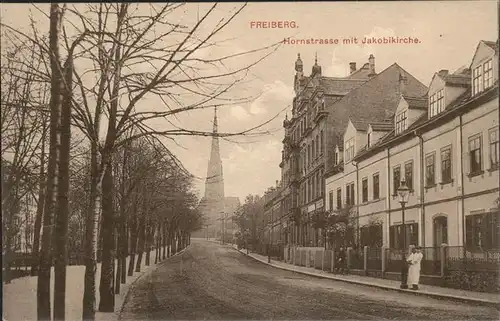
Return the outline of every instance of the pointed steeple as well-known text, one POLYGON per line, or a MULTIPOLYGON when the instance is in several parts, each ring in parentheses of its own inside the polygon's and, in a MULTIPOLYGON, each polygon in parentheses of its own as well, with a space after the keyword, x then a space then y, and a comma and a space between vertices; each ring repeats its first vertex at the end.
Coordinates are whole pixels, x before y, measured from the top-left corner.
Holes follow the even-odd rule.
POLYGON ((205 198, 211 201, 224 202, 224 189, 223 172, 222 163, 220 155, 219 140, 217 134, 218 134, 217 111, 217 107, 215 107, 214 111, 213 132, 211 150, 209 162, 207 172, 207 176, 205 186, 205 198))
POLYGON ((312 68, 312 73, 313 77, 315 75, 321 76, 321 66, 318 65, 318 63, 317 52, 315 55, 315 63, 312 68))

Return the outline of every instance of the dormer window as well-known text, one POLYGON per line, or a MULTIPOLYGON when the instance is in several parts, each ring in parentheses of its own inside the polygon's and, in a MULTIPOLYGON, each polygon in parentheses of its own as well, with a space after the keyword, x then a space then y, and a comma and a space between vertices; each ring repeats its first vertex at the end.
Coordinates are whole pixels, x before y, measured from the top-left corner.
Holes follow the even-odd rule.
POLYGON ((484 88, 486 89, 492 86, 493 84, 493 72, 492 61, 491 59, 489 60, 483 64, 484 84, 484 88))
POLYGON ((345 142, 345 160, 346 162, 351 160, 354 156, 354 138, 352 138, 345 142))
POLYGON ((371 138, 371 133, 368 133, 367 138, 367 147, 370 148, 371 138))
POLYGON ((475 95, 492 86, 493 84, 493 70, 492 59, 490 59, 485 62, 479 65, 473 69, 472 78, 472 94, 475 95))
POLYGON ((483 81, 482 72, 482 65, 480 65, 473 69, 473 86, 472 91, 473 89, 473 95, 475 95, 480 92, 482 91, 483 87, 482 79, 483 81))
POLYGON ((407 122, 407 115, 406 111, 404 111, 396 115, 396 119, 395 130, 396 135, 401 133, 406 130, 407 122))
POLYGON ((429 113, 430 117, 433 117, 438 114, 444 110, 444 89, 441 89, 431 96, 430 99, 429 113))

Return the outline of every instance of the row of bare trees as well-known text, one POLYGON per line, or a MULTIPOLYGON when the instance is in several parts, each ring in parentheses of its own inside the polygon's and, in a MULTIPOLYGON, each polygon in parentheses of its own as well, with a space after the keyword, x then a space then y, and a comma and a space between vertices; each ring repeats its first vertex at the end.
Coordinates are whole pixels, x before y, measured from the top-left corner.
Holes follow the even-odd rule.
MULTIPOLYGON (((85 265, 82 320, 94 320, 96 309, 96 272, 98 260, 101 264, 99 312, 114 312, 114 296, 135 267, 139 269, 144 253, 146 262, 150 262, 149 249, 156 248, 155 262, 162 259, 189 243, 189 233, 200 226, 200 214, 194 209, 197 201, 192 191, 192 178, 158 137, 174 140, 181 135, 210 136, 214 133, 172 124, 178 116, 214 106, 228 105, 249 101, 249 97, 238 98, 230 92, 246 77, 251 68, 277 49, 278 44, 239 53, 205 55, 206 51, 217 47, 217 35, 227 28, 243 9, 245 4, 221 13, 216 3, 199 9, 196 19, 181 21, 186 9, 184 4, 152 4, 108 3, 69 5, 51 3, 48 13, 36 6, 47 18, 49 30, 38 30, 33 18, 30 33, 2 23, 2 35, 8 42, 6 65, 2 62, 2 147, 3 175, 2 206, 5 216, 4 257, 11 257, 11 241, 19 230, 14 222, 19 213, 20 203, 29 193, 36 201, 36 217, 34 225, 32 273, 37 275, 37 314, 39 320, 52 320, 50 296, 51 268, 55 270, 53 316, 57 320, 65 320, 66 268, 69 258, 85 265), (125 260, 128 255, 130 260, 127 274, 125 260)), ((217 133, 220 137, 253 134, 270 121, 237 133, 217 133)))

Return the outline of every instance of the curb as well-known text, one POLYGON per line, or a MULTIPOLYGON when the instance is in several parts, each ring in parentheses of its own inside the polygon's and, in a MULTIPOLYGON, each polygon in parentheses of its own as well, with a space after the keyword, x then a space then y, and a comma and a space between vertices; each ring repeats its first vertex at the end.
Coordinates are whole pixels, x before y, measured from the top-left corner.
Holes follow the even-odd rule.
POLYGON ((133 285, 147 273, 152 272, 158 268, 160 264, 165 262, 169 259, 183 253, 186 250, 191 246, 189 245, 185 247, 185 248, 171 256, 166 258, 166 259, 153 265, 151 265, 146 269, 134 280, 133 280, 127 288, 124 298, 121 305, 119 309, 116 313, 117 318, 116 316, 115 320, 120 320, 120 315, 122 314, 123 310, 123 309, 129 298, 130 291, 133 285))
POLYGON ((306 275, 318 278, 327 279, 371 287, 378 288, 390 291, 394 291, 402 293, 410 293, 415 295, 431 297, 436 299, 443 300, 449 300, 467 303, 470 303, 483 306, 492 307, 498 309, 500 308, 500 302, 488 301, 478 299, 459 296, 450 295, 434 293, 429 293, 397 288, 360 281, 350 280, 343 279, 328 275, 322 275, 315 273, 305 271, 301 271, 286 267, 278 266, 272 263, 268 263, 258 258, 252 256, 244 252, 233 247, 237 251, 261 263, 271 266, 275 268, 306 275))

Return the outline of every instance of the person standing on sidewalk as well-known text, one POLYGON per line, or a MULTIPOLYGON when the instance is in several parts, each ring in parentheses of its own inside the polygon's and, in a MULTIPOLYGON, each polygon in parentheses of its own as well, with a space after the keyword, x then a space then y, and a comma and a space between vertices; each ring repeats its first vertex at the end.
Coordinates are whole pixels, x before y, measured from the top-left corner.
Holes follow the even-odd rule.
POLYGON ((345 273, 346 269, 346 254, 344 248, 345 247, 341 247, 339 252, 338 254, 338 258, 337 263, 339 267, 338 266, 337 271, 342 273, 343 274, 345 273))
POLYGON ((421 262, 423 258, 423 254, 421 253, 421 249, 418 245, 412 249, 412 253, 410 255, 407 260, 409 266, 408 275, 408 284, 411 285, 413 290, 418 290, 418 286, 419 282, 421 266, 421 262))

